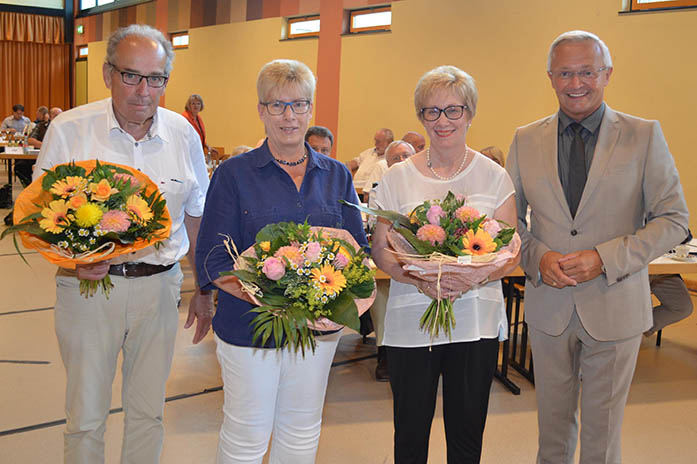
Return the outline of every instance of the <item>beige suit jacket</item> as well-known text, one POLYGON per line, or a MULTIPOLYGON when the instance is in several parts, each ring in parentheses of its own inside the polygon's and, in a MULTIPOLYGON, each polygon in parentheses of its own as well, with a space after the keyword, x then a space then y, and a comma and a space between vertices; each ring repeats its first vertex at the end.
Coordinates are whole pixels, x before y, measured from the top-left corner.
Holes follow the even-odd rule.
POLYGON ((593 338, 603 341, 622 339, 642 333, 652 326, 652 316, 647 264, 682 241, 687 236, 688 213, 677 170, 658 122, 645 120, 621 113, 606 107, 586 185, 575 218, 571 216, 558 174, 557 142, 558 114, 553 115, 517 129, 509 153, 507 169, 515 185, 518 216, 518 230, 524 243, 520 262, 526 274, 525 317, 528 324, 550 335, 560 335, 567 326, 575 306, 583 326, 593 338), (573 287, 558 289, 544 284, 540 278, 539 263, 544 253, 551 250, 564 254, 585 249, 597 249, 607 273, 573 287), (528 204, 532 208, 529 231, 525 216, 528 204))

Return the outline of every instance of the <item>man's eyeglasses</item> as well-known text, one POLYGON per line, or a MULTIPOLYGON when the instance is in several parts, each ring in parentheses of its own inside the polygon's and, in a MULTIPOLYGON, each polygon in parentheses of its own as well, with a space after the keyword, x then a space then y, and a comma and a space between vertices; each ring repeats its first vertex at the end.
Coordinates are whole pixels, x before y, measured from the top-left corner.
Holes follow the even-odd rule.
POLYGON ((167 83, 169 76, 155 75, 147 76, 128 71, 123 71, 116 66, 110 63, 107 63, 121 75, 122 81, 124 84, 134 86, 139 85, 142 80, 146 78, 147 85, 152 88, 161 88, 167 83))
POLYGON ((287 107, 290 107, 295 114, 304 114, 308 112, 312 103, 308 100, 297 100, 290 102, 275 100, 277 101, 265 102, 260 102, 260 104, 265 106, 267 110, 270 115, 280 115, 284 113, 287 107))
POLYGON ((596 70, 567 71, 555 71, 550 73, 554 78, 567 81, 573 79, 574 76, 578 76, 579 79, 585 81, 592 81, 597 80, 601 72, 608 69, 608 67, 602 67, 596 70))
POLYGON ((436 107, 426 107, 421 109, 420 111, 422 118, 426 121, 432 122, 438 120, 440 117, 441 113, 445 114, 446 118, 450 120, 456 120, 462 118, 464 113, 465 109, 469 109, 467 105, 450 105, 443 109, 436 107))

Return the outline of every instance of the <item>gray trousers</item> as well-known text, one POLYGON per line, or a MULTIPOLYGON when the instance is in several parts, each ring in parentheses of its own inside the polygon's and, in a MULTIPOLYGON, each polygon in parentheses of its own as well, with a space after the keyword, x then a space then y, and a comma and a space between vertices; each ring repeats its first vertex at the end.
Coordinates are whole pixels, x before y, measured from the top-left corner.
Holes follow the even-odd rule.
POLYGON ((57 299, 55 309, 55 329, 67 377, 66 398, 66 429, 64 435, 64 463, 69 464, 92 464, 104 462, 104 431, 111 403, 113 384, 119 352, 123 352, 122 377, 122 403, 124 414, 124 431, 120 463, 139 464, 153 464, 159 462, 164 436, 163 419, 165 383, 170 371, 178 322, 177 302, 183 276, 178 264, 168 271, 151 276, 128 279, 111 275, 114 285, 108 300, 100 291, 94 296, 87 299, 79 294, 78 278, 58 274, 57 279, 57 299))
POLYGON ((615 341, 597 341, 588 334, 574 311, 569 325, 560 336, 551 336, 530 326, 530 341, 535 364, 535 388, 538 406, 538 421, 539 433, 537 462, 543 464, 572 464, 579 433, 578 420, 579 392, 580 396, 581 423, 580 434, 581 443, 580 464, 619 464, 621 460, 621 428, 625 406, 637 359, 641 338, 640 334, 629 338, 615 341))
POLYGON ((653 326, 647 331, 649 334, 660 330, 669 325, 677 322, 688 317, 693 312, 693 304, 689 293, 683 280, 679 274, 659 274, 650 276, 650 287, 651 291, 659 301, 660 305, 653 307, 653 326))

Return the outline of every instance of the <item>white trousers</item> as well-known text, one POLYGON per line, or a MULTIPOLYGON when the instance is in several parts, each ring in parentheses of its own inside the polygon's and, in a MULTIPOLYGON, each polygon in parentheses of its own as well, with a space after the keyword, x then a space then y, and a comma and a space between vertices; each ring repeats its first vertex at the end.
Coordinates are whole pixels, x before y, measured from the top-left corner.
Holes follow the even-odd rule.
POLYGON ((269 438, 273 435, 268 464, 314 464, 319 440, 323 407, 329 373, 341 332, 315 338, 317 339, 316 353, 306 352, 304 359, 301 353, 294 353, 288 350, 262 349, 231 345, 215 337, 224 386, 224 418, 220 433, 217 463, 222 464, 261 463, 268 447, 269 438))
POLYGON ((107 300, 100 289, 96 295, 87 299, 79 294, 79 282, 77 278, 57 275, 57 299, 55 307, 55 328, 60 350, 67 376, 66 399, 66 430, 64 436, 64 463, 69 464, 92 464, 104 462, 104 433, 111 402, 112 388, 119 352, 123 351, 122 378, 122 402, 124 414, 124 433, 120 463, 147 464, 159 462, 164 434, 162 422, 166 380, 169 374, 178 322, 177 302, 183 276, 178 264, 168 271, 151 276, 128 279, 111 275, 114 285, 107 300))

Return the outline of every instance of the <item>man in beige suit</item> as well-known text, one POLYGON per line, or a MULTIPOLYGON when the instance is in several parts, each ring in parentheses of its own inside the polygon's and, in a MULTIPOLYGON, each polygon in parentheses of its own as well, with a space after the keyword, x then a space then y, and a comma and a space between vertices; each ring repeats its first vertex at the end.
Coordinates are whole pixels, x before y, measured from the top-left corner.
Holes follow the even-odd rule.
POLYGON ((658 122, 645 120, 614 111, 603 102, 603 95, 613 70, 609 49, 596 35, 581 31, 564 32, 551 45, 548 62, 548 74, 559 101, 559 112, 516 130, 506 166, 515 186, 520 231, 523 240, 522 265, 526 275, 525 317, 529 327, 535 370, 539 433, 538 463, 556 464, 572 463, 578 437, 578 401, 581 396, 581 463, 619 463, 621 459, 620 437, 623 413, 636 362, 642 333, 653 325, 647 265, 687 236, 688 214, 676 168, 658 122), (525 215, 528 204, 532 209, 529 231, 525 215))

